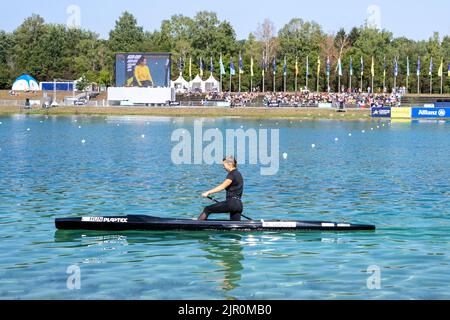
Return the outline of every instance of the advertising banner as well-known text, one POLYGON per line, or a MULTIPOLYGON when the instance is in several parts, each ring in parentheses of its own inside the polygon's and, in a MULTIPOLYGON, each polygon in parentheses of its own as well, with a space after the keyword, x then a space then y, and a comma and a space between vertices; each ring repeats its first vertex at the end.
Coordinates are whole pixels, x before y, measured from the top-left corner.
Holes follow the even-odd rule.
POLYGON ((434 109, 428 108, 413 108, 412 111, 412 118, 417 119, 450 119, 450 108, 432 108, 434 109))
POLYGON ((412 108, 408 107, 393 107, 395 108, 391 108, 391 117, 395 119, 411 119, 412 117, 412 108))
POLYGON ((391 116, 391 108, 389 107, 375 107, 371 109, 371 116, 374 118, 390 118, 391 116))

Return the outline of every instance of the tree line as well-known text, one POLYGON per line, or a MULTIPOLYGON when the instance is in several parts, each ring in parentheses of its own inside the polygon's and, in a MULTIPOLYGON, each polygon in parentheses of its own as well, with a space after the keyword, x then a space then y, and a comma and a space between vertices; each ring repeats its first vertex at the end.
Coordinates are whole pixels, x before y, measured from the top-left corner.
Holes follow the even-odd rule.
MULTIPOLYGON (((273 60, 277 60, 276 89, 280 91, 284 90, 284 59, 287 59, 287 91, 294 91, 296 74, 298 87, 304 87, 308 78, 309 88, 315 88, 317 81, 317 60, 322 60, 319 86, 322 91, 328 89, 325 72, 326 60, 330 59, 330 86, 336 92, 338 85, 338 59, 342 61, 342 85, 349 87, 350 57, 353 59, 354 87, 360 87, 360 62, 362 57, 365 64, 365 74, 363 80, 363 88, 371 87, 371 60, 375 61, 374 90, 380 90, 385 82, 388 89, 394 86, 395 61, 398 62, 397 86, 406 86, 407 58, 410 62, 409 92, 417 92, 417 59, 421 58, 420 92, 430 92, 429 61, 434 58, 434 70, 433 91, 439 93, 441 79, 436 75, 442 58, 445 63, 445 91, 450 92, 450 80, 447 76, 447 64, 450 57, 450 35, 442 37, 436 32, 427 40, 416 41, 403 37, 396 38, 388 30, 378 30, 364 25, 347 30, 341 29, 332 34, 326 33, 318 23, 294 18, 277 31, 271 21, 267 19, 257 26, 247 39, 239 40, 233 27, 229 22, 220 20, 215 12, 202 11, 191 17, 177 14, 162 22, 160 28, 154 31, 145 31, 132 14, 125 12, 116 21, 114 29, 110 31, 108 39, 102 39, 95 32, 48 23, 39 15, 32 15, 12 32, 0 31, 0 88, 8 90, 17 76, 27 73, 35 77, 39 81, 52 81, 56 79, 74 80, 83 76, 90 81, 107 86, 114 84, 114 72, 115 52, 172 52, 172 77, 177 78, 180 70, 189 81, 188 64, 191 59, 193 76, 199 73, 199 60, 203 59, 206 75, 209 70, 210 57, 213 57, 214 75, 218 79, 220 70, 219 59, 221 54, 228 74, 224 75, 223 90, 229 90, 229 62, 231 58, 237 67, 239 54, 243 57, 244 72, 241 76, 242 91, 250 90, 250 60, 254 61, 253 85, 262 88, 263 74, 261 68, 265 67, 265 90, 273 90, 273 60), (307 76, 307 57, 309 61, 309 75, 307 76), (383 78, 386 69, 386 82, 383 78)), ((237 81, 232 81, 232 90, 237 91, 237 81)))

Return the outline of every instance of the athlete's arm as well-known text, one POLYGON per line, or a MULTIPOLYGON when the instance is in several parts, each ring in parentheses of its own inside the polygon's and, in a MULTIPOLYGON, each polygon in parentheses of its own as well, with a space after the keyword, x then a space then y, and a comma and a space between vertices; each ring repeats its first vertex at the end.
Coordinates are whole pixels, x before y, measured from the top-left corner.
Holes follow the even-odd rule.
POLYGON ((222 184, 213 189, 202 194, 202 196, 206 198, 207 197, 213 194, 218 193, 224 190, 229 187, 232 183, 232 180, 228 179, 226 179, 222 184))

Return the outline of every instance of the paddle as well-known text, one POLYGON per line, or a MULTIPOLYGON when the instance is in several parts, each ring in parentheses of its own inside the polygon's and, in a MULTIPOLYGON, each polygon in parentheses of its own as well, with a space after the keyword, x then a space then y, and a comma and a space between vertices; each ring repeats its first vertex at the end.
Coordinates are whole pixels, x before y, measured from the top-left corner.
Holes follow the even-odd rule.
MULTIPOLYGON (((207 198, 216 203, 220 203, 219 201, 215 199, 210 196, 207 197, 207 198)), ((252 221, 254 220, 242 214, 241 215, 241 216, 248 220, 252 221)))

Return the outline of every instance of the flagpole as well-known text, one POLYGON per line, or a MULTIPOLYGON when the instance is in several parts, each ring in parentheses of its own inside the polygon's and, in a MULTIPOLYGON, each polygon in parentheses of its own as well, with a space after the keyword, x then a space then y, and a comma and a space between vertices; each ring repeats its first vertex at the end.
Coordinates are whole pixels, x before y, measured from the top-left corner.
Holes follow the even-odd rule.
POLYGON ((420 74, 418 74, 417 77, 417 93, 420 94, 420 74))
POLYGON ((338 66, 338 88, 337 92, 340 93, 341 93, 341 80, 342 68, 342 64, 341 57, 339 57, 338 66))
POLYGON ((430 94, 432 94, 433 90, 433 76, 431 72, 430 77, 430 94))
POLYGON ((363 74, 361 74, 361 83, 360 84, 361 92, 364 92, 363 85, 363 74))
POLYGON ((241 91, 241 72, 239 69, 239 81, 238 90, 240 94, 241 91))
POLYGON ((406 93, 409 93, 409 76, 407 76, 406 79, 406 93))
POLYGON ((223 60, 222 53, 220 53, 220 62, 219 60, 220 67, 219 65, 220 73, 219 71, 220 75, 220 92, 224 91, 223 90, 222 81, 223 77, 222 79, 222 73, 223 69, 222 71, 223 60))
POLYGON ((420 94, 420 74, 421 76, 420 71, 420 55, 418 59, 417 72, 417 94, 420 94))
POLYGON ((306 90, 310 90, 308 88, 309 68, 309 56, 307 56, 307 60, 306 73, 305 77, 306 79, 305 84, 306 82, 306 90))
POLYGON ((276 90, 276 75, 274 71, 273 80, 273 91, 275 94, 276 90))
POLYGON ((232 75, 230 71, 230 87, 229 92, 232 93, 232 75))

